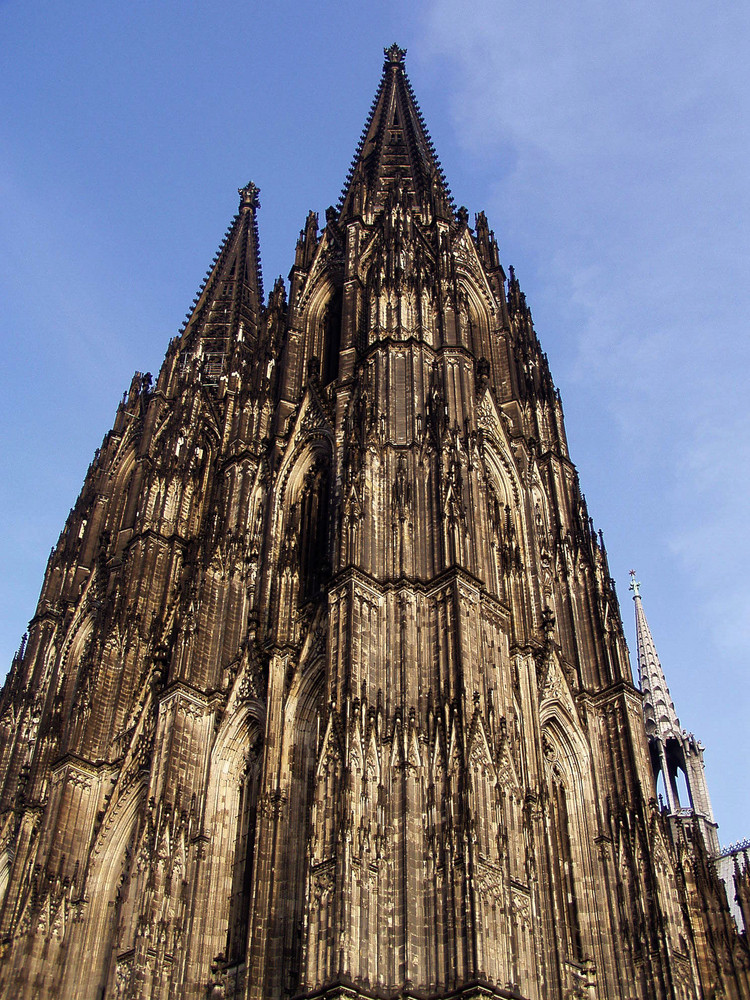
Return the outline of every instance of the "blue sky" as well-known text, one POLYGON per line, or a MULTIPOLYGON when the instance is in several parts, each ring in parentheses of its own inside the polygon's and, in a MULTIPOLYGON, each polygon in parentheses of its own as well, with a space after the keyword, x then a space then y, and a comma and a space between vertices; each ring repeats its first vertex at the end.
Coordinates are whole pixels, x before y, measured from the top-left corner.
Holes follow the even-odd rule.
POLYGON ((747 166, 750 143, 750 9, 745 4, 684 2, 554 5, 540 2, 292 3, 93 3, 5 2, 0 2, 3 59, 0 65, 0 302, 4 363, 0 371, 1 549, 0 663, 8 664, 35 605, 47 557, 134 370, 157 370, 237 205, 236 189, 251 179, 261 188, 260 237, 266 288, 291 266, 296 236, 308 210, 335 204, 380 75, 383 46, 395 41, 408 48, 407 67, 457 203, 488 214, 506 265, 514 263, 563 399, 571 449, 596 525, 603 528, 633 650, 628 569, 637 568, 646 610, 681 721, 705 742, 708 779, 723 844, 750 834, 746 771, 750 636, 749 409, 747 405, 750 219, 747 166))

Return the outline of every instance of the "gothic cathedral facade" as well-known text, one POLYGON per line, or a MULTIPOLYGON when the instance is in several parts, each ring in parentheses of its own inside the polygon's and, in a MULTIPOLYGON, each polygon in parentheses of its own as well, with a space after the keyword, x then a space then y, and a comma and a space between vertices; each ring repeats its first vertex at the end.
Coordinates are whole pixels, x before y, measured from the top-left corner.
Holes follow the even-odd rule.
POLYGON ((504 272, 486 217, 455 208, 404 69, 404 52, 393 45, 341 199, 321 227, 312 212, 299 238, 288 293, 280 278, 265 301, 259 262, 257 189, 249 184, 180 335, 171 342, 157 380, 136 374, 49 561, 39 603, 0 700, 0 997, 85 1000, 326 997, 682 1000, 750 997, 747 941, 736 932, 697 823, 667 821, 657 805, 640 690, 635 687, 603 542, 593 529, 567 447, 561 404, 516 277, 504 272))

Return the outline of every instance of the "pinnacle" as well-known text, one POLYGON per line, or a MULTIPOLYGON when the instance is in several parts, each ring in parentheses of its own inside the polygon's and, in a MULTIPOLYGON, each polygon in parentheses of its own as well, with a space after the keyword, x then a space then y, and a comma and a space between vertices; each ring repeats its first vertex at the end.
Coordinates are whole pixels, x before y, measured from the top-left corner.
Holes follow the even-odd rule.
POLYGON ((260 207, 258 187, 251 181, 239 189, 240 202, 239 209, 229 226, 185 318, 181 331, 185 343, 203 340, 204 353, 209 353, 223 364, 241 327, 248 330, 256 330, 263 302, 263 290, 256 211, 260 207))

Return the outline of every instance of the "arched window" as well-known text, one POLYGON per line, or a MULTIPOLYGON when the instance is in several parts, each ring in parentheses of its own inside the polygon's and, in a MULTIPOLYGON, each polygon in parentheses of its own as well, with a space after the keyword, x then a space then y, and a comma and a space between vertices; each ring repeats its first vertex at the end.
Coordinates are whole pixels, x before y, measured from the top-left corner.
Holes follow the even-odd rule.
POLYGON ((306 892, 306 880, 312 852, 299 849, 299 844, 308 844, 313 828, 314 800, 320 721, 324 688, 324 659, 317 659, 303 666, 299 684, 290 691, 287 707, 285 726, 290 738, 289 753, 289 804, 285 817, 287 836, 283 835, 277 867, 278 898, 285 900, 288 915, 283 932, 284 969, 281 975, 284 996, 297 996, 311 986, 303 966, 304 943, 300 930, 309 918, 310 898, 306 892))
POLYGON ((682 808, 693 808, 692 793, 688 781, 688 774, 683 745, 679 740, 673 737, 666 740, 661 755, 658 751, 656 742, 652 743, 652 756, 655 760, 657 775, 657 779, 662 775, 670 810, 678 810, 682 808))
POLYGON ((567 795, 564 785, 558 776, 553 776, 551 790, 551 822, 553 865, 556 869, 556 876, 555 880, 569 952, 568 957, 580 962, 583 958, 577 894, 574 874, 575 866, 572 850, 570 824, 567 795))
POLYGON ((257 733, 254 744, 248 748, 239 788, 239 800, 237 812, 237 825, 226 953, 229 964, 244 961, 248 937, 248 920, 250 904, 251 881, 261 756, 261 740, 257 733))
POLYGON ((264 721, 256 704, 239 705, 235 701, 217 735, 211 758, 203 822, 205 837, 205 862, 198 877, 201 890, 210 904, 196 909, 191 935, 194 943, 193 966, 196 975, 207 975, 212 962, 220 957, 222 967, 232 968, 246 961, 248 944, 252 878, 256 847, 255 842, 263 748, 264 721))
POLYGON ((580 963, 584 958, 578 888, 581 879, 585 879, 581 849, 584 832, 581 824, 580 801, 582 790, 572 747, 560 733, 549 726, 543 730, 542 743, 547 773, 548 805, 547 829, 551 875, 560 942, 567 960, 580 963))

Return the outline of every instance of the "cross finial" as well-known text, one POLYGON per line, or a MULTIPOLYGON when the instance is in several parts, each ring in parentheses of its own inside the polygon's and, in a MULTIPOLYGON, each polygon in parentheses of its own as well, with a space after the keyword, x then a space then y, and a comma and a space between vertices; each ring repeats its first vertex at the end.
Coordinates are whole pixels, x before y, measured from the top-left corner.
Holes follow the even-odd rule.
POLYGON ((388 65, 396 65, 403 64, 407 49, 402 49, 394 42, 390 47, 384 48, 384 52, 388 65))
POLYGON ((630 570, 631 584, 630 582, 629 589, 633 591, 634 599, 640 596, 640 588, 641 584, 636 579, 636 570, 630 570))

